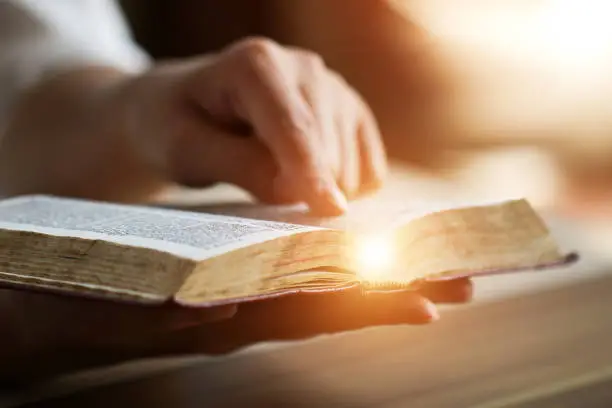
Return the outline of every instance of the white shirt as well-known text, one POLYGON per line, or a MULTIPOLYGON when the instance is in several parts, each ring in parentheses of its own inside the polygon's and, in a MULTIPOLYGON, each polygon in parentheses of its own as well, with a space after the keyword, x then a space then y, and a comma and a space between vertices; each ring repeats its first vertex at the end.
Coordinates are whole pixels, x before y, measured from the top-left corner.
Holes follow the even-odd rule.
POLYGON ((100 64, 113 66, 129 71, 136 72, 146 68, 149 63, 149 59, 145 52, 136 45, 118 6, 114 0, 0 0, 0 130, 8 113, 21 92, 47 75, 70 66, 90 64, 100 64))

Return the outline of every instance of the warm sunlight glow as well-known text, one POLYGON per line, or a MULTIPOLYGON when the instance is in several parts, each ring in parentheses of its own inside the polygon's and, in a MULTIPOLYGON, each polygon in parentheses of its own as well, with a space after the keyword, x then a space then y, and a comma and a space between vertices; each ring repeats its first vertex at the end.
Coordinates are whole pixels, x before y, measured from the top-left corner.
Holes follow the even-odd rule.
POLYGON ((394 0, 404 10, 408 18, 413 18, 431 34, 455 71, 462 94, 457 99, 455 116, 464 121, 466 128, 482 130, 485 135, 500 138, 512 133, 511 142, 517 143, 515 135, 524 135, 528 137, 558 138, 578 134, 597 143, 609 139, 607 130, 612 122, 612 22, 612 0, 400 0, 394 0))
POLYGON ((543 8, 539 18, 535 22, 539 27, 535 27, 534 40, 541 42, 540 46, 547 52, 553 63, 558 63, 565 68, 575 70, 589 70, 603 64, 609 63, 612 51, 612 25, 609 20, 612 15, 612 0, 549 0, 547 6, 543 8))
POLYGON ((395 258, 393 241, 390 237, 379 235, 363 236, 357 240, 355 248, 355 257, 360 277, 367 280, 379 280, 384 278, 385 273, 393 265, 395 258))
MULTIPOLYGON (((602 73, 603 66, 609 72, 612 55, 612 25, 609 21, 612 14, 612 0, 534 0, 530 2, 504 2, 492 0, 472 0, 468 2, 462 2, 446 0, 430 0, 418 2, 406 8, 410 15, 416 15, 418 20, 434 35, 451 45, 464 46, 472 50, 479 50, 487 54, 517 58, 525 65, 547 65, 550 69, 563 74, 577 73, 584 75, 592 74, 595 69, 602 73)), ((401 4, 403 0, 395 0, 401 4)))

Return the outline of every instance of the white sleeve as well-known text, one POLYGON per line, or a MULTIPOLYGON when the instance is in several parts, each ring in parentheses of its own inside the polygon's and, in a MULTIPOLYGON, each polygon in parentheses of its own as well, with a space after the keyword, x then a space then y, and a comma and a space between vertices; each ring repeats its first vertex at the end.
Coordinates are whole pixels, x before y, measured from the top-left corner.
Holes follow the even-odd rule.
POLYGON ((137 72, 146 68, 149 63, 148 57, 134 42, 119 7, 114 0, 0 0, 0 131, 7 114, 20 92, 45 76, 71 66, 92 64, 113 66, 132 72, 137 72))

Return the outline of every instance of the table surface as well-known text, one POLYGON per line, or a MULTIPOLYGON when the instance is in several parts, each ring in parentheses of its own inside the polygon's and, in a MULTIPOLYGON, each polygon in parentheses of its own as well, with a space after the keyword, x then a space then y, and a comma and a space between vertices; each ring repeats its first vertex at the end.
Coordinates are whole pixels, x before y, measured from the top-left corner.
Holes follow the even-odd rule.
POLYGON ((582 250, 583 261, 568 269, 485 278, 476 280, 476 300, 471 305, 444 308, 442 321, 426 327, 381 327, 303 341, 260 345, 228 357, 214 358, 199 356, 140 361, 61 378, 25 394, 0 396, 0 407, 16 406, 25 403, 32 407, 54 406, 65 407, 145 406, 150 407, 250 406, 401 407, 469 407, 486 408, 509 407, 610 407, 612 403, 612 257, 608 256, 612 239, 601 230, 596 234, 566 220, 551 219, 551 225, 565 247, 582 250))

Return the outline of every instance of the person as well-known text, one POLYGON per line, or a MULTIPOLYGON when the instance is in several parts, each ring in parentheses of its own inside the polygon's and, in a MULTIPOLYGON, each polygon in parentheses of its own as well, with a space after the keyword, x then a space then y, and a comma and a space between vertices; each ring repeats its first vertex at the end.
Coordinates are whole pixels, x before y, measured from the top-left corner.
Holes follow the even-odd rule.
MULTIPOLYGON (((39 193, 130 203, 147 202, 173 183, 201 188, 220 181, 240 186, 261 201, 274 203, 305 202, 313 212, 323 215, 342 214, 350 200, 382 186, 387 169, 386 154, 375 119, 364 99, 338 74, 327 68, 320 57, 306 50, 282 46, 266 38, 245 38, 213 54, 172 61, 154 62, 133 41, 118 5, 111 0, 4 0, 0 4, 0 191, 4 196, 39 193)), ((309 298, 286 298, 246 305, 187 311, 172 307, 150 308, 0 289, 0 332, 4 341, 2 361, 7 376, 18 377, 15 367, 22 367, 24 376, 73 365, 80 351, 98 360, 107 354, 127 356, 185 352, 223 353, 263 340, 299 338, 381 324, 427 323, 438 319, 435 302, 465 302, 471 298, 471 283, 468 279, 425 285, 418 291, 390 293, 352 293, 323 295, 309 298)))

